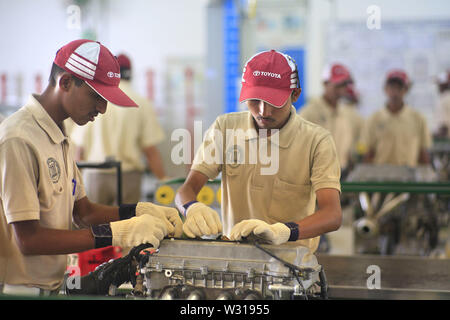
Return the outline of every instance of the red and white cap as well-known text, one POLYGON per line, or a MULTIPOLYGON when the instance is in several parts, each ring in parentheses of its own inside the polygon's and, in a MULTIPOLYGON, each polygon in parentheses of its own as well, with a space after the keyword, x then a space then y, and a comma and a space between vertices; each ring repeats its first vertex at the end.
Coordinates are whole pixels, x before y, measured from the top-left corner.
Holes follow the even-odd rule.
POLYGON ((410 84, 410 80, 407 74, 404 70, 398 69, 393 69, 387 73, 386 80, 386 82, 393 79, 397 79, 401 81, 404 85, 409 86, 410 84))
POLYGON ((273 50, 258 53, 248 60, 243 69, 242 84, 239 101, 241 103, 247 100, 255 99, 264 101, 278 108, 283 107, 293 90, 299 86, 298 79, 297 67, 294 60, 286 54, 273 50))
POLYGON ((325 67, 322 74, 322 80, 325 82, 330 82, 335 84, 348 83, 352 83, 353 81, 351 75, 349 71, 344 65, 337 63, 333 64, 332 64, 325 66, 325 67))
POLYGON ((66 71, 83 80, 97 93, 106 100, 119 106, 130 107, 137 107, 137 104, 132 100, 118 87, 120 82, 120 68, 116 57, 104 46, 98 42, 90 40, 83 39, 73 41, 59 49, 53 62, 66 71))

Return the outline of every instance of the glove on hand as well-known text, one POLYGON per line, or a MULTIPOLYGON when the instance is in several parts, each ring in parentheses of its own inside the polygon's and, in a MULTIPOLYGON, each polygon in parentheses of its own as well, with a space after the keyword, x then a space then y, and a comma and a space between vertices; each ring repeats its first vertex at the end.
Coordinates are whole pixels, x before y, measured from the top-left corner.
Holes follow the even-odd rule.
POLYGON ((200 202, 196 202, 188 207, 186 214, 186 219, 183 225, 183 230, 186 235, 191 238, 200 237, 204 235, 212 235, 217 234, 222 232, 222 226, 219 215, 216 211, 211 208, 200 202))
POLYGON ((135 217, 110 223, 112 234, 112 246, 129 247, 133 247, 144 243, 148 243, 152 244, 154 248, 158 248, 160 242, 167 234, 167 230, 166 223, 162 220, 156 217, 146 214, 144 214, 138 217, 135 217))
POLYGON ((183 223, 178 213, 178 210, 174 208, 156 205, 152 203, 148 202, 138 202, 136 208, 136 216, 138 217, 145 214, 158 218, 164 221, 167 228, 167 232, 168 236, 178 238, 182 236, 183 230, 183 223))
POLYGON ((261 220, 255 219, 247 219, 249 220, 244 220, 236 224, 232 229, 230 233, 230 240, 238 241, 242 239, 242 237, 247 237, 252 233, 256 236, 261 238, 271 244, 278 245, 286 242, 289 240, 291 232, 290 228, 283 223, 269 224, 261 220))

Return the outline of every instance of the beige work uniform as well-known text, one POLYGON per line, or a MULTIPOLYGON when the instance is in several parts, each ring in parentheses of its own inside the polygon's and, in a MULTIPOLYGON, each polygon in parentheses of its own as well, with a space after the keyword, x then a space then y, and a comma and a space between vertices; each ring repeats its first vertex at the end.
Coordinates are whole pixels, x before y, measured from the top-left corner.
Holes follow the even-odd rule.
POLYGON ((445 125, 448 129, 447 133, 447 137, 450 137, 450 90, 444 91, 441 95, 439 99, 439 103, 437 113, 437 117, 436 121, 438 125, 438 128, 445 125))
POLYGON ((363 130, 361 144, 364 145, 366 150, 372 150, 375 154, 373 162, 376 164, 381 164, 404 165, 414 167, 418 165, 419 156, 421 150, 430 149, 432 142, 425 118, 418 112, 405 104, 404 107, 397 113, 391 113, 386 106, 375 113, 368 119, 367 124, 363 130))
MULTIPOLYGON (((267 139, 259 139, 251 113, 247 111, 227 114, 219 116, 206 134, 203 142, 197 152, 191 169, 202 173, 212 179, 222 172, 222 205, 221 209, 224 234, 228 235, 235 224, 246 219, 260 219, 269 223, 298 221, 314 213, 316 200, 315 191, 324 188, 333 188, 340 191, 340 169, 333 139, 328 131, 298 116, 292 106, 290 118, 284 127, 279 131, 278 142, 271 136, 268 144, 271 156, 278 148, 279 152, 277 171, 270 174, 261 170, 273 166, 261 156, 257 156, 257 162, 252 159, 267 139), (234 132, 240 129, 248 134, 241 144, 226 136, 230 131, 234 132), (222 152, 223 164, 212 162, 208 154, 215 154, 214 149, 222 152)), ((317 249, 319 237, 301 240, 292 244, 306 246, 313 252, 317 249)))
POLYGON ((16 241, 11 223, 30 220, 39 220, 40 225, 45 228, 67 230, 71 230, 74 202, 86 196, 85 195, 80 173, 73 158, 73 148, 71 143, 37 100, 32 95, 25 106, 2 122, 0 126, 0 273, 0 284, 21 285, 36 287, 47 290, 56 290, 62 283, 67 261, 66 255, 37 255, 25 256, 21 253, 16 241))
MULTIPOLYGON (((141 178, 146 166, 143 160, 143 149, 156 145, 162 141, 165 136, 152 106, 148 100, 142 97, 133 90, 129 81, 121 80, 119 87, 140 107, 136 108, 124 108, 108 103, 107 112, 97 117, 95 121, 91 122, 84 126, 76 126, 72 131, 71 137, 76 145, 83 147, 84 155, 84 160, 91 162, 103 162, 110 158, 121 162, 123 188, 123 203, 135 203, 139 201, 141 196, 141 178)), ((100 170, 86 169, 84 177, 86 189, 89 199, 95 202, 111 205, 115 204, 117 191, 116 184, 116 176, 114 170, 100 170)))
POLYGON ((335 141, 338 158, 342 169, 346 168, 348 164, 355 138, 354 135, 354 129, 349 112, 342 104, 338 103, 336 109, 330 106, 323 97, 312 98, 307 105, 300 109, 299 114, 301 116, 307 120, 319 125, 329 131, 335 141))

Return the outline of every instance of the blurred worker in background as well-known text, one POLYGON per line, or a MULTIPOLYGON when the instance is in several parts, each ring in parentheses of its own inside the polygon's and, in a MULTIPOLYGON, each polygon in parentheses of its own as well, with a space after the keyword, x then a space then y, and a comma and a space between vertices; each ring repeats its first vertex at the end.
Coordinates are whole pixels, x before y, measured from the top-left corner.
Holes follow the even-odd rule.
POLYGON ((387 73, 384 89, 387 99, 385 107, 373 114, 367 121, 362 134, 361 142, 366 150, 365 161, 377 164, 384 164, 403 165, 414 167, 420 164, 428 164, 430 161, 428 150, 431 146, 432 142, 430 133, 425 118, 419 113, 405 103, 404 99, 411 86, 409 78, 405 71, 401 70, 393 70, 387 73))
POLYGON ((352 117, 348 114, 348 110, 344 106, 341 99, 347 95, 347 86, 353 82, 350 73, 346 67, 340 64, 333 64, 325 66, 322 76, 324 88, 324 92, 321 97, 313 98, 303 107, 299 110, 299 114, 305 119, 321 126, 329 131, 332 135, 335 141, 337 151, 340 164, 342 171, 342 176, 346 176, 346 171, 350 161, 351 150, 354 140, 354 133, 352 121, 352 117))
POLYGON ((223 231, 231 240, 239 240, 252 234, 272 244, 290 243, 307 247, 313 252, 317 249, 320 235, 337 229, 341 226, 340 187, 340 169, 334 142, 330 133, 321 127, 298 116, 292 104, 299 98, 301 92, 297 66, 292 58, 278 51, 272 50, 256 54, 245 64, 239 102, 246 102, 249 111, 231 113, 219 116, 207 132, 204 140, 197 152, 185 183, 181 186, 176 196, 177 208, 187 216, 182 228, 188 237, 198 237, 223 231), (216 211, 202 203, 196 201, 197 194, 209 179, 214 178, 222 172, 222 220, 216 211), (260 157, 265 145, 270 148, 271 158, 277 169, 268 173, 269 164, 260 157), (224 162, 211 161, 210 150, 223 155, 224 162), (239 136, 237 144, 233 135, 245 132, 245 137, 239 136), (259 159, 248 160, 260 154, 259 159), (315 211, 317 199, 319 209, 315 211))
MULTIPOLYGON (((121 161, 122 174, 122 203, 135 203, 141 199, 141 188, 144 171, 146 167, 142 158, 145 156, 146 163, 157 179, 162 180, 167 179, 160 153, 157 146, 164 138, 164 133, 158 122, 154 109, 149 100, 141 96, 133 90, 131 82, 132 76, 132 65, 130 59, 125 54, 120 54, 117 58, 120 66, 121 76, 119 87, 138 104, 140 108, 126 109, 112 107, 109 112, 101 116, 94 122, 82 127, 75 127, 70 136, 79 148, 80 160, 92 162, 103 162, 109 160, 121 161)), ((110 205, 117 204, 116 174, 114 170, 86 169, 83 174, 87 193, 92 200, 100 203, 110 205)))
POLYGON ((73 157, 73 146, 65 133, 63 121, 69 117, 77 124, 82 126, 107 111, 107 101, 123 107, 137 107, 136 103, 119 89, 120 71, 117 60, 106 47, 97 42, 83 39, 70 42, 58 51, 54 60, 47 88, 41 95, 33 94, 24 107, 4 120, 0 127, 0 291, 6 294, 35 295, 46 295, 58 293, 67 267, 67 254, 109 246, 133 247, 147 242, 158 248, 160 240, 168 234, 181 235, 182 222, 176 209, 143 202, 117 207, 103 205, 92 202, 87 198, 79 170, 73 157), (72 221, 84 229, 71 231, 72 221))
POLYGON ((434 134, 438 137, 450 137, 450 71, 446 71, 448 72, 443 72, 438 75, 436 81, 438 87, 439 95, 439 100, 435 117, 437 125, 437 130, 434 134))
POLYGON ((353 165, 357 163, 362 161, 362 155, 363 151, 359 143, 361 135, 365 120, 360 114, 358 110, 359 108, 360 98, 359 93, 356 88, 354 82, 346 86, 346 92, 343 98, 343 105, 351 124, 353 132, 352 134, 352 138, 353 136, 351 150, 349 165, 347 167, 348 170, 351 170, 353 165))

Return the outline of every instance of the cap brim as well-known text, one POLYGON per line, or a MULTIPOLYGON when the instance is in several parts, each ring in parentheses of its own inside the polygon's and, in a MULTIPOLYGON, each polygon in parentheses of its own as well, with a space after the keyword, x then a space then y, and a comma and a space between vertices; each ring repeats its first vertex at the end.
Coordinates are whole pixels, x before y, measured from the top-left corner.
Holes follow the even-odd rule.
POLYGON ((243 85, 240 95, 239 102, 241 103, 245 101, 253 99, 262 100, 274 106, 275 107, 280 108, 284 106, 289 97, 293 90, 294 89, 285 90, 287 89, 276 89, 268 87, 258 86, 247 86, 243 85))
POLYGON ((138 105, 131 99, 118 87, 106 85, 98 82, 89 81, 85 81, 91 88, 103 98, 109 102, 116 105, 124 107, 138 107, 138 105))

